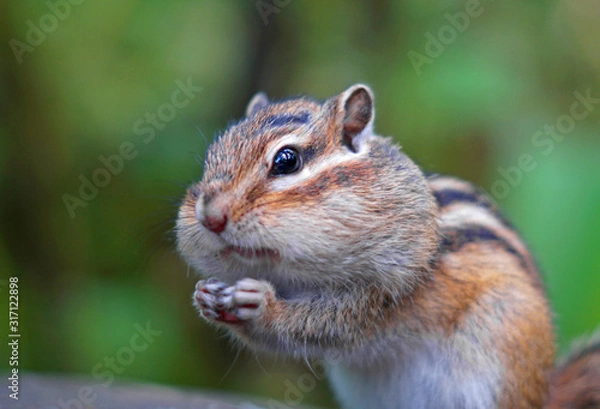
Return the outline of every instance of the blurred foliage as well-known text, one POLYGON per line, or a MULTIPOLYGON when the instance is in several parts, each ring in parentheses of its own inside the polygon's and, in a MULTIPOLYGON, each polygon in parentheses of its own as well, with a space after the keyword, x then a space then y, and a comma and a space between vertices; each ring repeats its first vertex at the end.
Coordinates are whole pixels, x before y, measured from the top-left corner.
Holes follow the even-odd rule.
MULTIPOLYGON (((442 53, 416 69, 408 56, 411 51, 425 55, 429 40, 472 2, 426 0, 280 1, 267 12, 258 9, 271 1, 180 0, 167 2, 134 0, 84 1, 64 8, 65 0, 52 0, 48 3, 64 6, 54 28, 47 1, 0 2, 0 32, 3 43, 0 65, 0 187, 0 281, 3 305, 7 305, 5 281, 10 276, 20 277, 21 368, 34 371, 92 373, 94 367, 130 344, 137 323, 163 332, 115 377, 224 389, 283 399, 287 383, 308 372, 302 364, 275 361, 244 352, 236 359, 236 348, 197 318, 189 300, 196 278, 174 251, 170 230, 186 184, 202 176, 196 158, 205 151, 206 141, 241 114, 252 93, 262 89, 275 98, 304 93, 323 99, 358 81, 370 84, 377 95, 377 132, 393 136, 423 168, 472 180, 488 191, 503 177, 498 170, 517 166, 522 155, 531 154, 536 166, 497 201, 530 242, 541 264, 554 310, 560 346, 563 352, 575 336, 594 330, 600 321, 600 166, 598 162, 600 105, 595 105, 548 154, 532 142, 533 135, 568 112, 577 92, 600 98, 600 7, 594 0, 522 2, 481 0, 479 15, 470 18, 464 30, 446 38, 442 53), (135 146, 137 152, 86 207, 77 208, 72 219, 61 198, 66 193, 77 197, 82 175, 89 179, 102 165, 98 157, 114 155, 125 141, 135 146), (136 122, 169 101, 181 81, 203 88, 147 144, 135 129, 136 122), (13 52, 14 40, 26 43, 33 26, 50 30, 38 44, 19 56, 13 52)), ((324 381, 303 403, 333 405, 324 381)), ((0 356, 8 357, 6 342, 1 342, 0 356)), ((6 314, 1 314, 0 328, 7 329, 6 314)))

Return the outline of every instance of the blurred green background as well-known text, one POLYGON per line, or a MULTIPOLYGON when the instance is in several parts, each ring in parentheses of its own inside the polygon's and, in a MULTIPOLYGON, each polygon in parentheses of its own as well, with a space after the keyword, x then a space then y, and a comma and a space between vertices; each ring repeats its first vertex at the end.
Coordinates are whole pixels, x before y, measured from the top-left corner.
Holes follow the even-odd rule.
MULTIPOLYGON (((0 33, 3 44, 0 65, 0 299, 4 312, 8 276, 20 279, 20 368, 27 371, 92 374, 107 356, 127 361, 115 378, 228 390, 283 399, 289 380, 294 382, 308 370, 302 365, 243 352, 237 357, 225 334, 214 331, 197 318, 190 301, 196 276, 175 253, 171 231, 178 201, 188 183, 201 177, 202 169, 197 159, 213 136, 240 115, 252 94, 262 89, 275 98, 304 93, 323 99, 358 81, 370 84, 376 95, 376 131, 393 136, 424 169, 468 178, 495 194, 496 200, 529 241, 542 267, 554 311, 561 352, 577 335, 593 331, 600 322, 600 102, 592 100, 600 97, 600 4, 595 1, 500 1, 370 0, 160 1, 4 0, 0 5, 0 33), (124 355, 139 323, 163 332, 132 358, 124 355), (94 197, 68 212, 64 194, 78 198, 82 177, 90 181, 95 176, 103 184, 94 197), (100 158, 117 154, 124 144, 138 153, 107 179, 100 158), (179 107, 169 106, 175 91, 188 81, 194 89, 179 107), (577 107, 585 118, 573 119, 570 106, 588 92, 592 99, 577 107), (164 119, 151 126, 149 113, 164 119), (551 138, 548 125, 563 129, 551 138)), ((324 381, 303 398, 303 403, 334 405, 324 381)), ((0 368, 8 368, 7 342, 1 341, 0 368)), ((0 335, 7 331, 7 313, 0 314, 0 335)))

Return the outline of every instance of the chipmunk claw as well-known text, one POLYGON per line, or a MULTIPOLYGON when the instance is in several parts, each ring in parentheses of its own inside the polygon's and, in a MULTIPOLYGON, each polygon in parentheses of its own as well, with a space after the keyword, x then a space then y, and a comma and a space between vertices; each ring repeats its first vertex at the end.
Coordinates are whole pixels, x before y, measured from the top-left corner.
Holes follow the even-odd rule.
POLYGON ((256 319, 263 313, 268 295, 273 294, 273 288, 266 282, 248 278, 238 281, 235 285, 230 286, 213 278, 206 280, 200 280, 196 285, 196 289, 194 295, 194 304, 203 317, 211 321, 227 323, 239 323, 251 320, 256 319))

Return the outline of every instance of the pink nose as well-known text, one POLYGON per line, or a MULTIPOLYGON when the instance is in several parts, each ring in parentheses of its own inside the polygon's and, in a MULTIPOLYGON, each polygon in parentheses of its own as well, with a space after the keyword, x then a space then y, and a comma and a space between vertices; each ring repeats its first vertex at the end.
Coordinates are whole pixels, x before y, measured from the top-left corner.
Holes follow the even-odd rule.
POLYGON ((223 232, 227 224, 227 215, 223 214, 219 216, 205 216, 201 223, 203 224, 203 226, 217 234, 223 232))

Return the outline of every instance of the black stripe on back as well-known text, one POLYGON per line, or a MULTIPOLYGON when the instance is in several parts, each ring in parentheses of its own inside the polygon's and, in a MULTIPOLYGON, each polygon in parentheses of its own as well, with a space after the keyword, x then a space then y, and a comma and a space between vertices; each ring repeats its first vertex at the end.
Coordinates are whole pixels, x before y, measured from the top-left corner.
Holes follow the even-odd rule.
POLYGON ((445 207, 453 203, 458 202, 478 203, 480 202, 478 193, 472 192, 465 192, 460 190, 448 189, 441 190, 433 190, 434 196, 440 207, 445 207))
POLYGON ((494 241, 502 245, 506 251, 516 256, 524 267, 527 269, 527 264, 525 256, 520 253, 504 239, 498 236, 493 231, 481 226, 471 225, 467 225, 463 227, 449 229, 442 231, 442 235, 441 252, 457 252, 465 245, 471 243, 477 243, 481 242, 494 241))
POLYGON ((465 225, 464 227, 456 228, 450 228, 442 230, 442 241, 440 247, 440 254, 451 252, 459 252, 463 246, 470 243, 495 242, 499 244, 509 253, 517 257, 521 265, 531 279, 534 285, 543 292, 544 288, 539 271, 535 265, 528 262, 527 255, 522 254, 504 239, 498 236, 492 231, 484 227, 475 225, 465 225))
POLYGON ((449 189, 435 190, 431 189, 440 209, 456 203, 469 203, 477 205, 488 210, 496 218, 509 228, 514 229, 512 223, 510 223, 492 202, 488 198, 485 194, 477 190, 474 190, 470 192, 447 188, 449 189))

